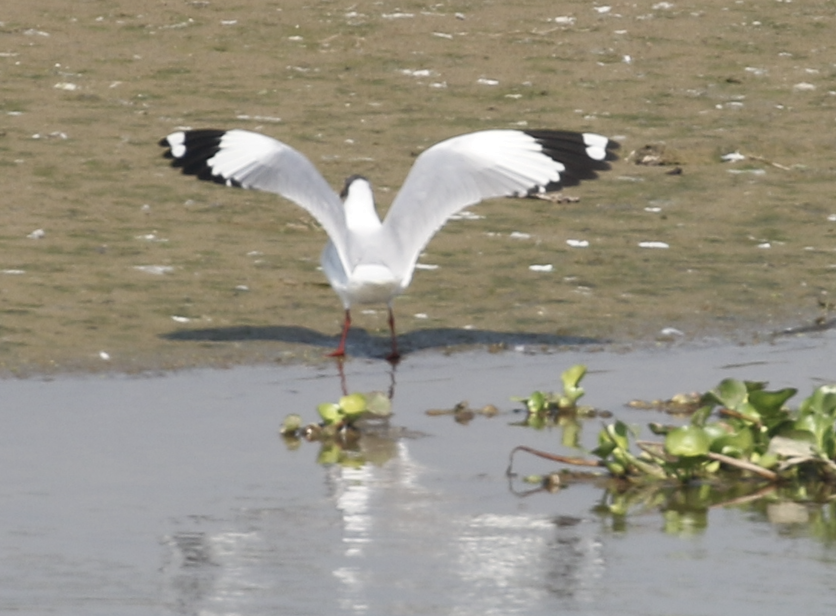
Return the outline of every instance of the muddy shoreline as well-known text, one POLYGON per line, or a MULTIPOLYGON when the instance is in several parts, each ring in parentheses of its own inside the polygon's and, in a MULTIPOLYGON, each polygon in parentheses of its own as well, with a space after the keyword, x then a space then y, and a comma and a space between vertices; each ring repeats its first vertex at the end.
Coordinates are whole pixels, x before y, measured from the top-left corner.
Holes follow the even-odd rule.
MULTIPOLYGON (((451 135, 481 128, 542 127, 590 130, 619 139, 625 159, 599 179, 568 191, 580 201, 563 204, 501 200, 479 205, 470 220, 452 221, 436 236, 421 259, 438 269, 418 271, 408 293, 396 302, 400 331, 416 350, 458 344, 466 332, 485 332, 464 342, 485 346, 530 337, 558 345, 569 339, 652 345, 662 328, 677 328, 688 339, 752 340, 760 333, 828 318, 836 274, 836 212, 832 204, 836 157, 830 134, 836 102, 829 48, 834 16, 820 4, 616 3, 601 12, 583 2, 551 3, 415 6, 363 3, 347 8, 326 2, 247 2, 232 8, 211 2, 112 1, 43 9, 35 2, 6 7, 0 17, 0 168, 5 169, 0 197, 0 370, 10 375, 98 370, 132 371, 280 361, 312 361, 338 334, 343 311, 316 266, 325 235, 302 210, 275 197, 209 185, 177 175, 160 156, 157 140, 178 126, 239 127, 266 132, 306 152, 334 187, 354 172, 372 178, 383 212, 420 149, 451 135), (651 143, 662 152, 659 166, 637 165, 629 155, 651 143), (553 272, 532 272, 531 264, 552 264, 553 272), (666 244, 668 249, 640 248, 645 241, 666 244), (744 160, 722 162, 728 153, 740 153, 744 160)), ((356 317, 360 356, 372 355, 386 328, 384 307, 372 308, 356 317)))

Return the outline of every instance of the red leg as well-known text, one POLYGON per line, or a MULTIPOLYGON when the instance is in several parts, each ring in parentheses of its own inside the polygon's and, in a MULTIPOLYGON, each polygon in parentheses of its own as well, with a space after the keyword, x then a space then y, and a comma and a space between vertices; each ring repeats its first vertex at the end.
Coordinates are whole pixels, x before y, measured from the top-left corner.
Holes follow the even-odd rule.
POLYGON ((345 357, 345 346, 347 335, 351 324, 350 309, 345 309, 345 318, 341 338, 338 347, 332 352, 325 355, 329 357, 345 357))
POLYGON ((388 311, 389 315, 388 320, 391 336, 391 353, 385 358, 391 363, 397 363, 401 357, 399 352, 398 352, 396 335, 394 323, 394 315, 391 306, 389 306, 388 311))

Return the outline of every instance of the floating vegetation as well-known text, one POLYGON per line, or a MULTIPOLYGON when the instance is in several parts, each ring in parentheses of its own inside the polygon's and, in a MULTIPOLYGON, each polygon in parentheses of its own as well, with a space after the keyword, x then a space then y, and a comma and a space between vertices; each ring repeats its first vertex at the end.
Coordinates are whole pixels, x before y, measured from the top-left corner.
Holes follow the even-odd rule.
POLYGON ((586 374, 587 370, 586 366, 578 364, 561 373, 561 380, 563 388, 561 392, 547 392, 535 391, 527 397, 512 397, 512 401, 523 402, 527 411, 527 417, 518 425, 522 425, 539 429, 550 427, 561 427, 564 431, 563 443, 568 446, 577 446, 580 429, 579 419, 599 417, 611 417, 611 413, 599 410, 589 406, 578 405, 578 400, 586 393, 579 384, 586 374))
POLYGON ((455 421, 461 424, 466 425, 478 415, 489 417, 493 417, 499 414, 499 410, 496 406, 489 404, 479 409, 472 409, 467 401, 462 401, 454 406, 452 409, 431 409, 426 411, 427 416, 452 416, 455 421))
MULTIPOLYGON (((785 405, 798 391, 792 388, 770 391, 766 389, 766 383, 725 379, 714 389, 698 397, 692 394, 664 402, 629 404, 635 408, 654 408, 674 414, 691 414, 689 423, 677 426, 654 423, 649 424, 650 431, 664 438, 662 442, 638 440, 636 431, 620 420, 606 425, 598 434, 598 446, 591 451, 592 458, 562 456, 525 447, 517 447, 512 452, 508 471, 510 476, 514 456, 519 450, 568 465, 606 468, 610 477, 633 484, 645 484, 657 481, 680 484, 759 480, 784 485, 819 483, 836 484, 836 435, 833 430, 836 419, 836 385, 820 386, 794 410, 785 405)), ((546 410, 570 408, 584 392, 578 384, 586 370, 583 366, 575 366, 563 374, 564 395, 547 397, 537 391, 525 400, 531 417, 546 410)), ((544 488, 552 489, 561 482, 551 474, 541 480, 544 488)))
POLYGON ((379 390, 365 393, 352 393, 344 396, 336 403, 322 403, 316 408, 322 421, 304 424, 300 415, 294 413, 287 416, 278 432, 288 448, 294 450, 300 447, 303 441, 318 442, 321 447, 316 462, 323 465, 336 465, 359 468, 367 464, 381 465, 398 456, 398 440, 419 438, 426 435, 421 432, 391 425, 392 405, 389 395, 379 390))
POLYGON ((319 440, 335 438, 345 438, 352 433, 359 433, 361 420, 386 419, 391 415, 391 401, 385 393, 377 391, 366 393, 354 393, 343 396, 338 403, 323 403, 318 405, 317 409, 322 421, 302 426, 302 418, 297 414, 288 415, 280 428, 280 434, 285 438, 304 438, 308 440, 319 440))
POLYGON ((360 466, 370 460, 368 454, 368 443, 373 439, 393 442, 392 438, 386 438, 390 429, 388 423, 391 412, 391 401, 385 393, 377 391, 366 393, 354 393, 343 396, 337 403, 321 403, 317 408, 322 421, 304 425, 301 416, 294 413, 286 417, 279 431, 288 447, 297 448, 302 440, 321 442, 322 447, 317 461, 322 464, 338 464, 360 466), (365 443, 366 447, 361 446, 361 436, 366 436, 365 443))
POLYGON ((667 400, 656 399, 651 401, 635 400, 630 401, 627 405, 628 407, 641 410, 654 410, 677 416, 684 415, 691 415, 699 409, 702 396, 698 393, 680 393, 667 400))

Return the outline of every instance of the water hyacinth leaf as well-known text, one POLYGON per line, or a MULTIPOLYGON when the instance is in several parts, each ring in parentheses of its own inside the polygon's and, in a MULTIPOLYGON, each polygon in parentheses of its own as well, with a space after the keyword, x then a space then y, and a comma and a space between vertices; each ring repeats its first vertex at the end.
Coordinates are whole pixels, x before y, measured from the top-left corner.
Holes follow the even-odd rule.
POLYGON ((756 407, 747 401, 742 402, 735 410, 743 416, 755 423, 763 423, 764 419, 756 407))
POLYGON ((586 366, 581 364, 573 366, 562 373, 561 378, 565 397, 568 398, 570 405, 574 405, 577 400, 585 394, 584 389, 578 385, 587 372, 586 366))
POLYGON ((771 439, 767 453, 769 455, 787 458, 807 458, 813 456, 813 445, 812 438, 807 438, 814 436, 810 433, 805 433, 801 431, 797 431, 790 437, 780 436, 776 436, 771 439))
POLYGON ((704 405, 695 412, 694 413, 691 418, 691 424, 698 426, 704 426, 713 411, 713 405, 704 405))
MULTIPOLYGON (((819 414, 807 414, 797 419, 793 425, 794 431, 798 432, 811 434, 813 438, 809 439, 813 443, 822 451, 827 451, 826 438, 829 433, 832 437, 832 430, 833 420, 825 415, 819 414)), ((781 435, 786 437, 791 434, 786 432, 781 435)))
POLYGON ((755 443, 754 438, 750 429, 744 427, 736 433, 723 435, 711 441, 710 450, 717 453, 734 457, 747 458, 754 448, 755 443))
POLYGON ((599 445, 589 453, 606 461, 606 460, 616 448, 616 444, 606 438, 602 438, 603 430, 599 434, 599 445))
POLYGON ((698 427, 701 427, 706 433, 712 443, 712 451, 713 449, 713 443, 717 440, 735 432, 734 428, 728 424, 720 422, 715 422, 698 427))
POLYGON ((301 427, 302 423, 302 419, 300 415, 296 414, 290 414, 285 419, 280 429, 280 434, 292 436, 296 434, 301 427))
POLYGON ((802 402, 799 408, 799 414, 804 415, 810 413, 816 413, 828 415, 832 418, 836 418, 836 385, 825 385, 816 389, 813 394, 802 402))
POLYGON ((526 401, 526 406, 530 413, 539 413, 545 410, 548 406, 546 397, 541 391, 534 391, 526 401))
POLYGON ((613 476, 621 477, 626 474, 626 470, 624 466, 616 462, 606 462, 606 467, 613 476))
POLYGON ((339 405, 332 403, 323 403, 318 405, 317 409, 324 422, 327 424, 334 424, 341 420, 343 416, 339 405))
POLYGON ((713 390, 705 394, 711 397, 718 403, 732 410, 737 410, 747 398, 748 394, 748 390, 746 384, 741 381, 729 378, 724 380, 713 390))
POLYGON ((778 464, 779 460, 777 455, 773 453, 769 452, 762 455, 753 454, 749 460, 761 467, 768 469, 774 468, 778 464))
POLYGON ((762 417, 768 417, 773 418, 780 415, 782 419, 786 414, 783 410, 784 403, 796 394, 797 390, 793 388, 786 388, 781 390, 775 391, 758 390, 750 392, 748 398, 749 403, 756 408, 762 417))
POLYGON ((606 425, 598 434, 598 446, 591 453, 606 461, 617 449, 625 450, 630 446, 627 437, 628 430, 627 425, 620 421, 616 421, 615 423, 606 425))
POLYGON ((749 393, 756 391, 764 390, 769 383, 765 381, 751 381, 745 380, 747 381, 743 381, 749 393))
POLYGON ((611 445, 610 452, 616 449, 628 450, 629 446, 628 436, 630 431, 627 425, 621 421, 617 421, 612 424, 607 425, 604 429, 599 432, 599 448, 606 448, 611 445))
POLYGON ((824 432, 822 438, 822 443, 821 448, 822 452, 828 459, 833 460, 836 456, 836 432, 833 425, 830 425, 824 432))
POLYGON ((341 398, 339 402, 339 407, 344 415, 348 417, 355 417, 361 414, 367 410, 367 401, 365 396, 360 393, 353 393, 341 398))
POLYGON ((559 409, 564 410, 570 410, 576 408, 575 399, 571 397, 567 396, 558 396, 555 403, 559 409))
POLYGON ((709 453, 710 449, 711 441, 709 436, 704 429, 697 426, 689 425, 685 425, 669 432, 665 440, 665 448, 670 454, 682 457, 690 457, 703 456, 709 453))
POLYGON ((389 397, 384 392, 374 391, 366 394, 367 411, 371 414, 382 417, 392 415, 392 403, 389 397))

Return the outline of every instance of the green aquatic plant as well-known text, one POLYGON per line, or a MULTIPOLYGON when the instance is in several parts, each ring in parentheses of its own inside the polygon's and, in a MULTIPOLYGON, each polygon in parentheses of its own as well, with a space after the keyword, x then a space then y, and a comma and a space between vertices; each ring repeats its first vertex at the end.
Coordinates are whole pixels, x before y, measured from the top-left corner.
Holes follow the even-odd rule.
POLYGON ((530 414, 542 414, 564 410, 573 410, 577 408, 577 400, 581 398, 585 392, 580 383, 587 371, 586 366, 579 364, 571 367, 561 374, 561 379, 563 386, 563 391, 559 393, 546 393, 539 391, 535 391, 526 398, 513 396, 512 400, 524 403, 530 414))
POLYGON ((768 392, 765 383, 725 379, 713 390, 703 395, 701 408, 692 416, 690 424, 664 431, 666 453, 678 458, 675 465, 681 467, 687 461, 693 462, 691 470, 712 472, 734 468, 777 480, 804 476, 836 481, 834 422, 836 418, 836 385, 820 386, 794 410, 785 405, 798 391, 792 387, 768 392))
POLYGON ((391 414, 391 401, 385 393, 374 391, 366 393, 352 393, 341 397, 337 403, 321 403, 316 407, 322 422, 304 425, 300 416, 294 413, 287 416, 278 432, 286 439, 325 440, 339 438, 343 439, 356 438, 362 431, 361 420, 388 418, 391 414))
POLYGON ((651 432, 665 438, 662 442, 638 440, 636 431, 619 420, 604 426, 598 436, 598 445, 590 452, 595 459, 568 458, 522 448, 530 453, 569 464, 596 465, 607 469, 612 477, 635 482, 674 480, 687 483, 693 480, 730 480, 753 477, 778 483, 796 480, 836 482, 836 385, 820 386, 794 410, 785 405, 797 392, 795 388, 767 391, 765 383, 725 379, 715 388, 700 397, 698 407, 686 425, 649 424, 651 432))
POLYGON ((578 400, 584 395, 585 391, 579 384, 587 372, 586 366, 579 364, 571 367, 561 374, 561 380, 563 388, 561 392, 550 392, 534 391, 527 397, 512 397, 511 400, 523 403, 528 413, 523 425, 536 428, 550 427, 556 425, 567 425, 565 418, 575 418, 579 416, 593 416, 597 413, 592 407, 578 406, 578 400))
POLYGON ((397 439, 405 435, 403 431, 391 428, 388 421, 392 413, 391 399, 384 392, 375 391, 366 393, 351 393, 340 398, 338 402, 318 404, 317 409, 321 421, 304 425, 300 415, 294 413, 287 416, 278 432, 289 449, 298 449, 303 441, 318 442, 320 448, 317 458, 317 463, 328 466, 335 465, 357 468, 369 463, 380 465, 397 455, 397 439))
POLYGON ((499 414, 499 409, 492 404, 488 404, 480 408, 471 408, 467 401, 461 401, 449 409, 430 409, 425 412, 428 416, 451 416, 457 423, 465 425, 469 424, 475 417, 480 416, 491 418, 499 414))

